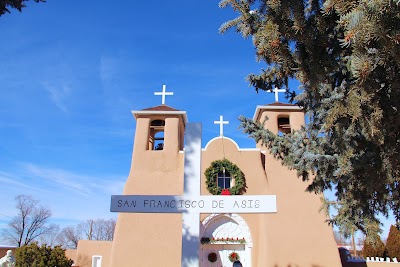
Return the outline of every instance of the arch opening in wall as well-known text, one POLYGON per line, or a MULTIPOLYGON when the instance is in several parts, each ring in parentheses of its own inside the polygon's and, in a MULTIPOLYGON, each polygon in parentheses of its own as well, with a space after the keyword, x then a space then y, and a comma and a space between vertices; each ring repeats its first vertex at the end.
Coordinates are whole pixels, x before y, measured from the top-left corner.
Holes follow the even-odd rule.
POLYGON ((278 135, 289 134, 291 131, 290 121, 289 116, 284 116, 282 117, 278 117, 278 135))
POLYGON ((165 120, 152 120, 150 124, 150 133, 148 145, 148 149, 151 150, 163 150, 164 146, 164 140, 165 120))
POLYGON ((202 241, 201 244, 201 256, 200 267, 223 266, 232 266, 232 263, 229 258, 229 256, 233 251, 238 255, 243 266, 252 266, 252 249, 253 245, 252 238, 249 227, 243 218, 237 214, 211 214, 201 222, 200 236, 202 241), (217 262, 213 263, 209 263, 208 256, 211 253, 217 253, 217 262))
POLYGON ((253 247, 253 243, 251 233, 249 227, 243 218, 239 215, 234 213, 230 214, 223 214, 215 213, 210 215, 202 221, 200 233, 200 237, 211 237, 218 238, 229 237, 233 238, 238 237, 245 238, 247 247, 253 247))

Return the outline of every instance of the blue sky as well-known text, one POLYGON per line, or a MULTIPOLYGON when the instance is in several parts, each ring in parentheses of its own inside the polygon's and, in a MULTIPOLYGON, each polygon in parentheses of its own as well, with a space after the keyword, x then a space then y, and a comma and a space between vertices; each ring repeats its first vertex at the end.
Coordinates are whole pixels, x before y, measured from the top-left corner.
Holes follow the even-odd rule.
MULTIPOLYGON (((232 138, 242 147, 255 147, 255 143, 239 131, 237 117, 241 115, 253 117, 256 105, 274 102, 273 94, 264 92, 256 93, 245 80, 246 75, 265 66, 256 62, 251 40, 245 40, 233 30, 223 35, 218 33, 219 26, 237 15, 230 9, 220 9, 217 1, 172 0, 168 1, 119 1, 111 6, 110 1, 86 1, 48 0, 48 3, 29 3, 22 13, 15 10, 0 17, 0 85, 0 225, 1 229, 16 212, 14 208, 14 197, 18 194, 30 194, 53 210, 53 222, 65 226, 91 218, 108 218, 117 216, 109 212, 110 194, 120 194, 129 171, 135 126, 131 110, 137 110, 161 104, 161 98, 153 93, 162 90, 163 83, 175 95, 166 99, 166 104, 177 109, 187 111, 190 122, 203 122, 203 146, 211 139, 219 135, 219 126, 212 123, 221 115, 231 123, 223 128, 225 136, 232 138)), ((299 86, 293 82, 292 87, 299 86)), ((281 95, 280 100, 286 102, 281 95)))

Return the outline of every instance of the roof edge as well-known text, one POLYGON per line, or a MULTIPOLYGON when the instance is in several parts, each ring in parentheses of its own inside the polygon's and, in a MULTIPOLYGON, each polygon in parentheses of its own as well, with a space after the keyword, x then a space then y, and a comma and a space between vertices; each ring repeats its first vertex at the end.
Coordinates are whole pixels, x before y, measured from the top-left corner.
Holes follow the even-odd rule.
POLYGON ((131 112, 134 116, 136 120, 138 117, 138 115, 180 115, 183 117, 185 124, 188 122, 188 119, 186 111, 170 111, 152 110, 132 110, 131 112))
POLYGON ((295 105, 288 106, 278 105, 268 104, 270 105, 257 105, 256 108, 255 112, 253 116, 253 121, 257 121, 257 120, 259 117, 261 110, 278 110, 297 111, 301 111, 304 109, 300 107, 295 105))

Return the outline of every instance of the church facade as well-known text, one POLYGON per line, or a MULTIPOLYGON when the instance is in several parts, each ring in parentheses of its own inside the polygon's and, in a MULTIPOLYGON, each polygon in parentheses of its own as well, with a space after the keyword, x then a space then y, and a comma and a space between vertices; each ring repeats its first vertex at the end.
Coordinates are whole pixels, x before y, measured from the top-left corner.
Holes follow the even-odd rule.
MULTIPOLYGON (((240 181, 224 167, 223 172, 218 172, 213 183, 214 191, 221 187, 225 193, 233 188, 239 188, 239 194, 244 197, 270 195, 276 196, 276 212, 266 213, 228 213, 216 212, 202 213, 197 222, 199 230, 197 236, 192 236, 184 227, 182 213, 119 213, 113 242, 80 241, 76 251, 69 251, 77 266, 107 267, 158 266, 190 266, 225 267, 232 266, 232 261, 239 260, 243 266, 276 267, 335 267, 342 266, 331 226, 327 226, 325 214, 318 212, 321 206, 320 196, 305 192, 307 184, 297 177, 295 171, 289 170, 270 155, 266 148, 260 144, 250 149, 240 148, 234 140, 224 136, 222 128, 219 136, 205 143, 201 150, 200 163, 200 195, 205 197, 214 195, 210 191, 210 179, 205 173, 213 163, 225 159, 238 168, 243 175, 240 181), (185 256, 183 251, 193 251, 185 256), (187 250, 187 246, 191 246, 195 250, 187 250)), ((132 112, 136 120, 136 130, 130 171, 122 195, 142 195, 179 196, 185 194, 185 165, 189 165, 185 158, 192 151, 185 146, 185 136, 188 124, 186 112, 163 105, 132 112)), ((268 116, 265 127, 275 133, 287 133, 304 125, 304 113, 298 106, 276 102, 268 105, 257 106, 254 116, 254 121, 261 122, 268 116)), ((248 206, 256 206, 256 202, 243 202, 237 201, 238 209, 248 206)), ((235 197, 224 194, 221 199, 235 197)))

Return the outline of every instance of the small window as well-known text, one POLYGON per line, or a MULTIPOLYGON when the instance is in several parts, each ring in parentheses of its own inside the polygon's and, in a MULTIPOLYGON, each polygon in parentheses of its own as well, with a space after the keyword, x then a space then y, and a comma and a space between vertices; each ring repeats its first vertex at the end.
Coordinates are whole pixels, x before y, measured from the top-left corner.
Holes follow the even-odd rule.
POLYGON ((282 118, 278 118, 278 135, 287 134, 291 132, 290 122, 289 117, 280 117, 282 118))
POLYGON ((222 172, 218 173, 217 182, 218 187, 222 189, 226 189, 231 187, 231 177, 229 173, 230 172, 224 171, 226 172, 222 172))
POLYGON ((100 256, 94 255, 96 256, 92 256, 92 267, 101 267, 102 256, 100 256))

